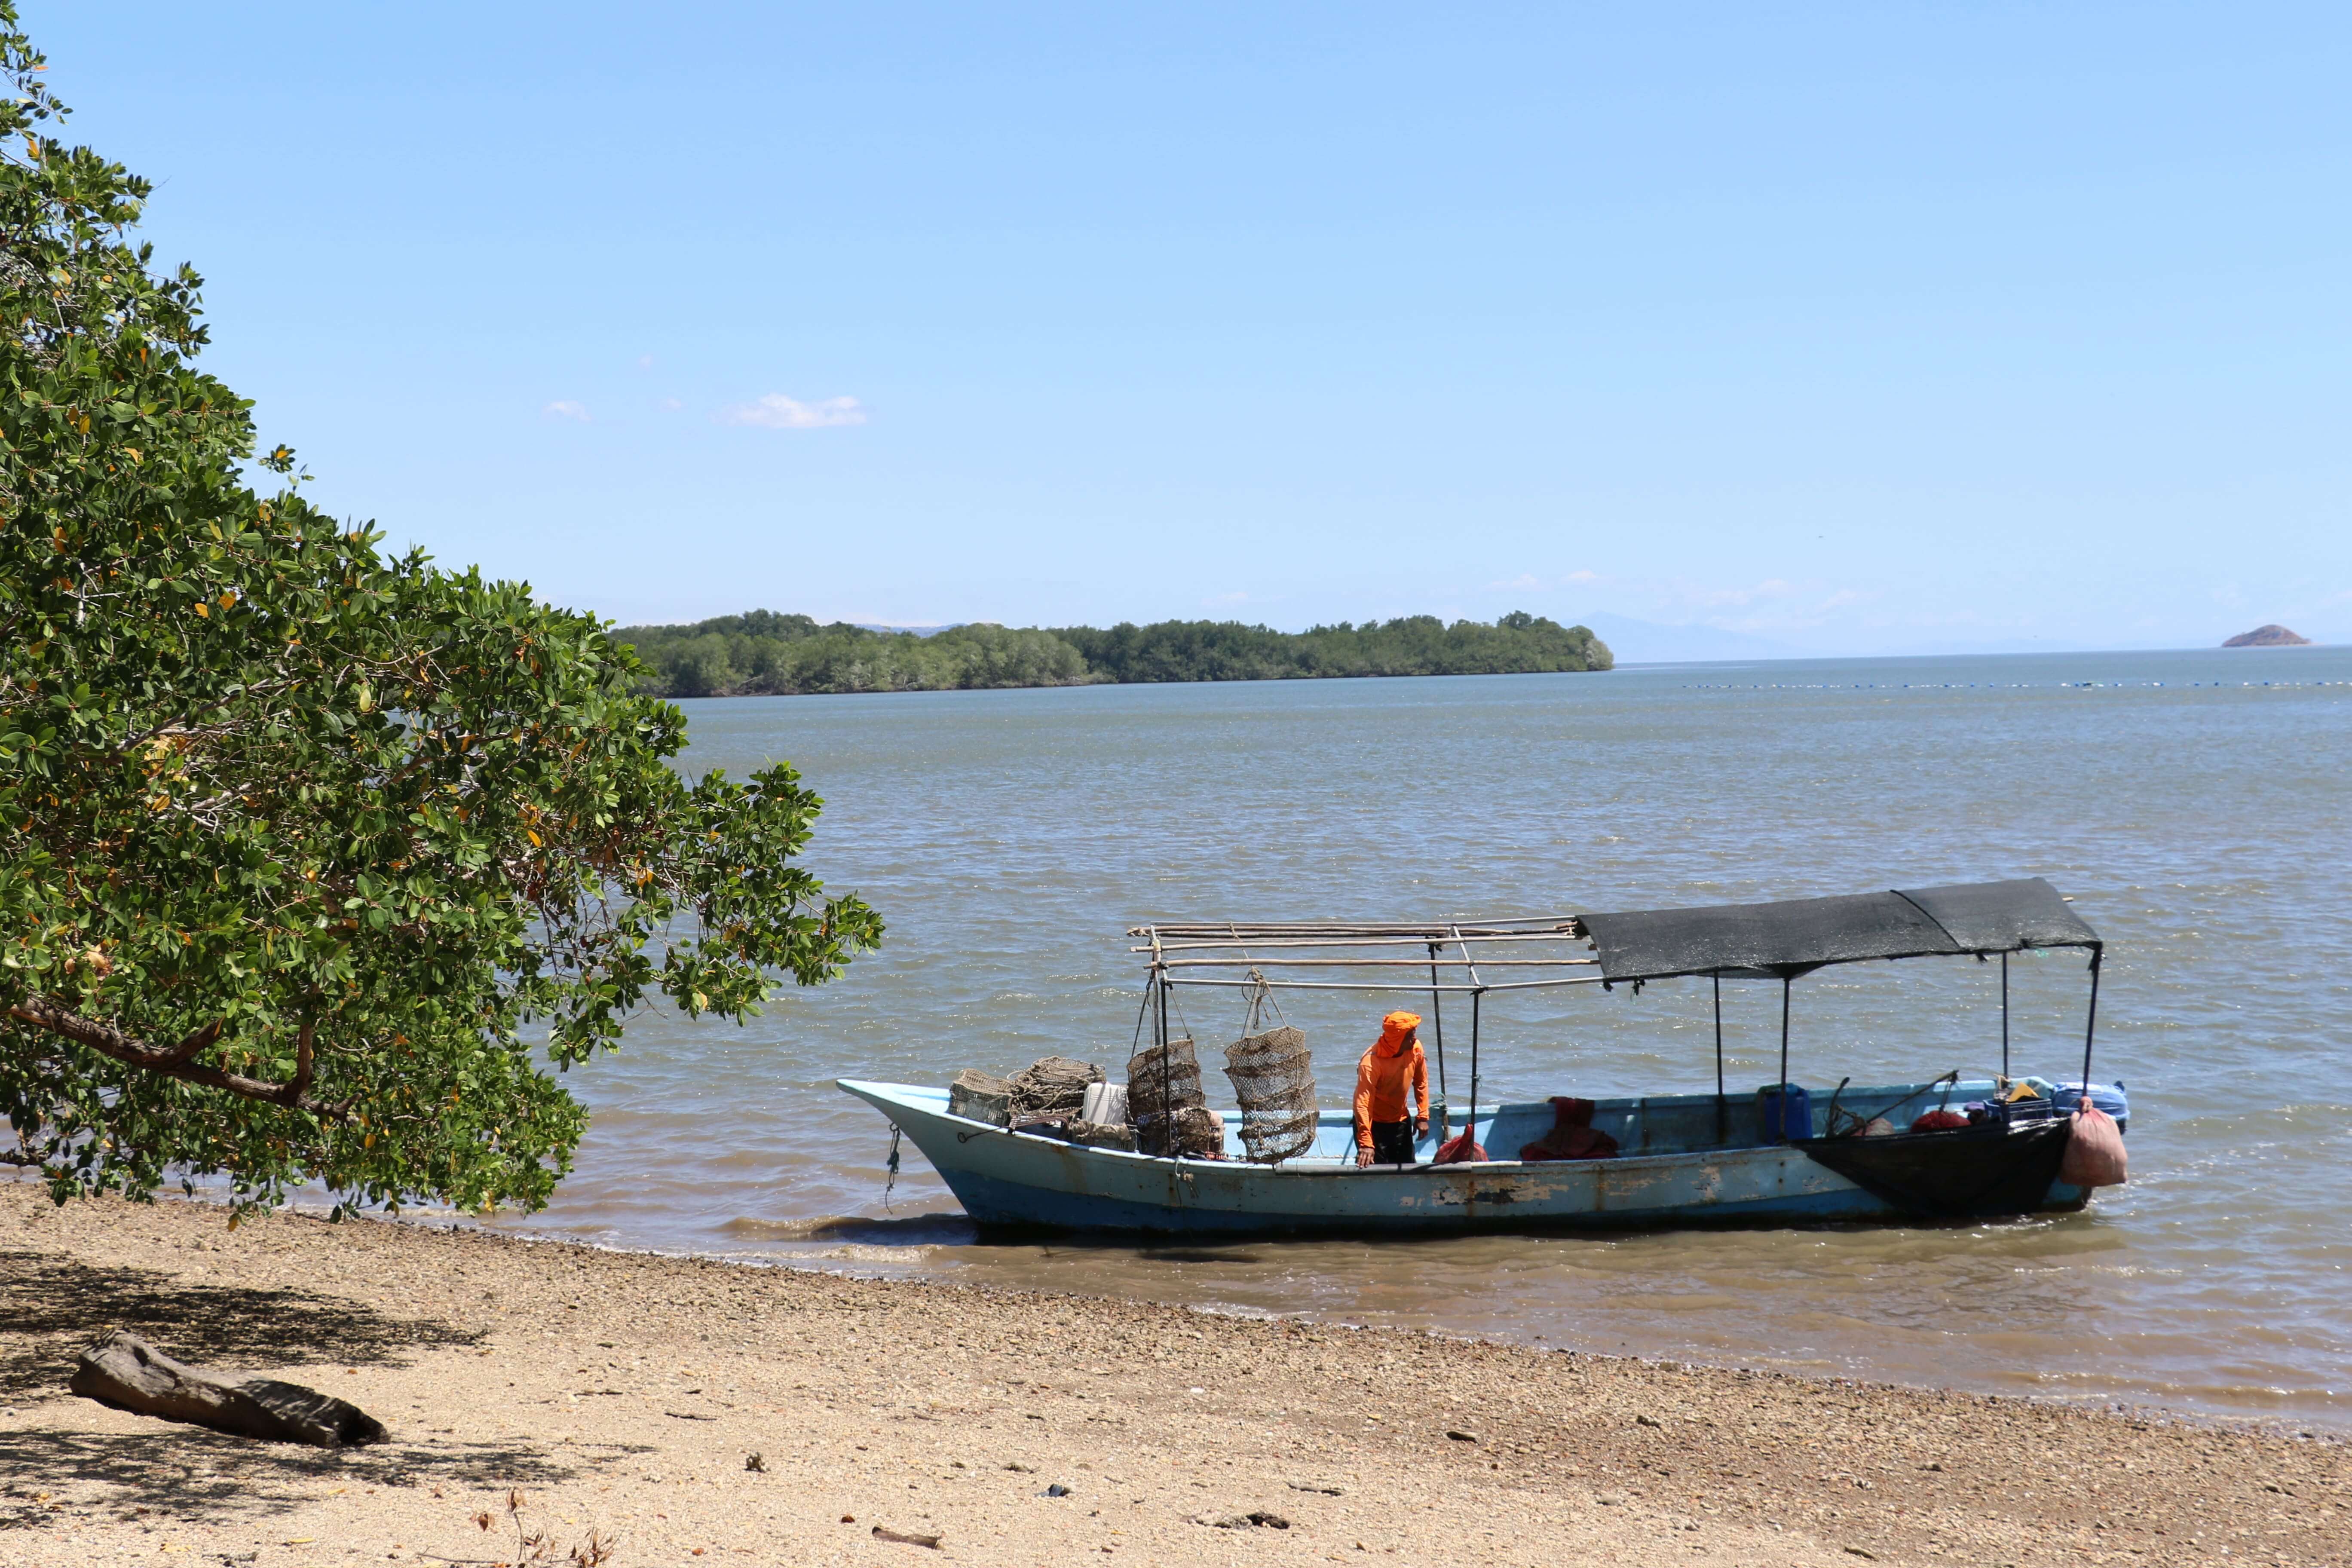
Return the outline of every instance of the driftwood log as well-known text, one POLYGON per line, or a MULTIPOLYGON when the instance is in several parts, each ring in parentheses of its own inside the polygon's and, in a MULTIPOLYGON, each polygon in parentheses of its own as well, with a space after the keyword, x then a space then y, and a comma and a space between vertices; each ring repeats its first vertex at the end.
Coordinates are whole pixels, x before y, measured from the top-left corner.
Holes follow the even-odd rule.
POLYGON ((324 1447, 364 1445, 386 1438, 383 1425, 348 1402, 299 1385, 266 1379, 237 1379, 176 1362, 134 1334, 119 1329, 81 1354, 69 1385, 72 1393, 120 1409, 266 1440, 303 1443, 324 1447))

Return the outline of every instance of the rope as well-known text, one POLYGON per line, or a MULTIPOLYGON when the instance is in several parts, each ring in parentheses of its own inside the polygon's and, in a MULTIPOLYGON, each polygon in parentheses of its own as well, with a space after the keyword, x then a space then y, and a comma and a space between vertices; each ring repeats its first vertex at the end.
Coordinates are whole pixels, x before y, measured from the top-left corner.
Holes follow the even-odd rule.
POLYGON ((1261 1033, 1265 1011, 1270 1006, 1278 1024, 1287 1026, 1286 1017, 1283 1013, 1275 989, 1260 969, 1254 965, 1245 973, 1243 993, 1245 1007, 1245 1016, 1241 1034, 1245 1037, 1261 1033))
POLYGON ((1859 1116, 1850 1111, 1840 1112, 1837 1108, 1838 1098, 1851 1081, 1851 1077, 1843 1079, 1831 1101, 1830 1125, 1825 1136, 1840 1136, 1835 1127, 1835 1118, 1842 1113, 1860 1128, 1914 1100, 1922 1099, 1927 1091, 1942 1085, 1944 1091, 1938 1105, 1938 1110, 1948 1110, 1950 1094, 1960 1079, 1960 1069, 1956 1068, 1931 1082, 1926 1089, 1905 1094, 1887 1103, 1869 1116, 1859 1116))
POLYGON ((1171 986, 1167 993, 1170 1006, 1173 1009, 1177 1021, 1182 1031, 1181 1037, 1191 1038, 1194 1037, 1188 1020, 1182 1012, 1181 999, 1176 994, 1175 988, 1171 986))
MULTIPOLYGON (((1259 1032, 1264 1007, 1270 1004, 1279 1023, 1286 1026, 1287 1023, 1273 986, 1255 963, 1255 957, 1245 943, 1241 948, 1242 956, 1253 965, 1244 975, 1244 999, 1247 1008, 1243 1034, 1246 1036, 1259 1032)), ((1241 941, 1237 928, 1229 921, 1228 929, 1236 942, 1241 941)))

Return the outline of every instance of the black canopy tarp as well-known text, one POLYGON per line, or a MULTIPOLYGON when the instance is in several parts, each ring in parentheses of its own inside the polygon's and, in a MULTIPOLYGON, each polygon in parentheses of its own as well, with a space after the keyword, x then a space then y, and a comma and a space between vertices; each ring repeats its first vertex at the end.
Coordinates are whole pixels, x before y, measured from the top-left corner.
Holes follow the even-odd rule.
POLYGON ((2002 952, 2045 947, 2100 947, 2100 940, 2045 880, 2034 879, 1763 903, 1580 916, 1579 923, 1594 942, 1604 978, 1612 982, 1708 974, 1789 977, 1823 965, 1864 960, 2002 952))

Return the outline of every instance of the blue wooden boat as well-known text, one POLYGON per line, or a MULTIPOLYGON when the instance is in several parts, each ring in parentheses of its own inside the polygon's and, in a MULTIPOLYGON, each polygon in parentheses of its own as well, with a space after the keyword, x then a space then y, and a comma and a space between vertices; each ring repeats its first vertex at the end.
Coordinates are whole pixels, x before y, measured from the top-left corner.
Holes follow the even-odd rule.
POLYGON ((2081 1208, 2092 1194, 2058 1178, 2070 1129, 2062 1084, 2008 1076, 2006 955, 2031 948, 2087 948, 2092 986, 2082 1085, 2088 1085, 2100 941, 2046 882, 2036 879, 1757 905, 1444 926, 1160 926, 1137 928, 1152 969, 1142 1017, 1166 1043, 1169 994, 1175 986, 1241 986, 1261 998, 1275 989, 1406 990, 1431 1000, 1442 1064, 1444 997, 1471 1002, 1471 1107, 1466 1116, 1441 1108, 1412 1165, 1360 1166, 1349 1112, 1321 1111, 1309 1145, 1272 1165, 1248 1160, 1241 1112, 1225 1112, 1223 1158, 1175 1157, 1070 1142, 1054 1130, 1024 1131, 952 1113, 946 1089, 844 1079, 837 1086, 878 1109, 932 1163, 966 1211, 983 1226, 1171 1235, 1444 1234, 1472 1231, 1966 1218, 2081 1208), (1535 1143, 1555 1126, 1554 1103, 1477 1104, 1477 1054, 1484 1004, 1497 992, 1573 984, 1628 985, 1686 973, 1712 977, 1717 998, 1717 1092, 1596 1100, 1590 1125, 1615 1139, 1613 1158, 1435 1163, 1442 1137, 1466 1123, 1475 1143, 1499 1154, 1535 1143), (1822 964, 1922 956, 2000 957, 2003 963, 2003 1076, 1819 1090, 1789 1082, 1789 986, 1822 964), (1778 980, 1783 987, 1780 1082, 1750 1096, 1723 1089, 1719 997, 1723 980, 1778 980), (1974 1103, 1980 1110, 1965 1128, 1905 1131, 1922 1110, 1974 1103), (1318 978, 1267 980, 1265 967, 1319 968, 1318 978), (1381 972, 1408 962, 1428 984, 1381 972), (1872 1121, 1893 1132, 1857 1135, 1872 1121))

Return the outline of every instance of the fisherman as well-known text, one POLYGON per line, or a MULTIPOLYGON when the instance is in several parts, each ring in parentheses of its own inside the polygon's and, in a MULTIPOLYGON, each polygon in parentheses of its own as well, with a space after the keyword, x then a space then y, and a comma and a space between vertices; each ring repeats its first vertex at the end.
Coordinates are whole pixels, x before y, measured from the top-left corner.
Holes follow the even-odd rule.
POLYGON ((1352 1115, 1360 1165, 1415 1163, 1415 1141, 1429 1132, 1430 1101, 1426 1059, 1417 1038, 1419 1015, 1401 1010, 1384 1016, 1381 1038, 1360 1058, 1352 1115), (1409 1117, 1408 1088, 1412 1091, 1414 1108, 1409 1117))

